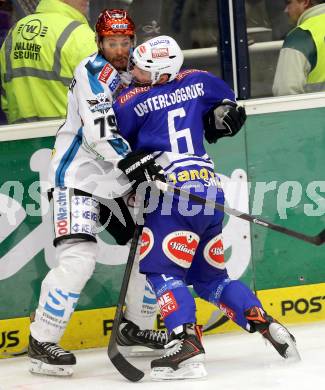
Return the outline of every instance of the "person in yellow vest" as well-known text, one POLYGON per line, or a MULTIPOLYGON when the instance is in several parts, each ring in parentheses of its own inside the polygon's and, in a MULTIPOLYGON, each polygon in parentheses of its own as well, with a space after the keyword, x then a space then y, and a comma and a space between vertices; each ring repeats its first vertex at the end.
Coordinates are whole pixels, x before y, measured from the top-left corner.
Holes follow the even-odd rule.
POLYGON ((298 24, 295 28, 289 32, 284 41, 283 46, 280 52, 273 85, 273 94, 276 96, 325 91, 325 0, 288 0, 285 10, 292 22, 298 24))
POLYGON ((34 13, 19 20, 11 30, 1 48, 0 55, 1 79, 2 84, 1 93, 1 104, 9 123, 29 122, 37 120, 46 120, 56 118, 62 118, 66 117, 67 94, 68 88, 73 76, 74 69, 84 58, 97 51, 94 31, 89 27, 86 17, 89 5, 89 0, 41 0, 34 13))

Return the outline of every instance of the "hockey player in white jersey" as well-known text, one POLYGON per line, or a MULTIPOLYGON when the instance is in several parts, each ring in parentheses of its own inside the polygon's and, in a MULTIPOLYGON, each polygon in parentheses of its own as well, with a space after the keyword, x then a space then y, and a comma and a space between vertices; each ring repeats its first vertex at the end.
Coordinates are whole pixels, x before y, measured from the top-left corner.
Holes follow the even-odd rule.
MULTIPOLYGON (((131 189, 128 179, 116 166, 130 151, 129 145, 117 131, 112 104, 114 97, 128 82, 126 70, 129 55, 134 43, 135 25, 125 10, 104 10, 100 15, 96 25, 98 52, 82 61, 76 69, 68 95, 68 109, 66 121, 58 131, 50 167, 51 196, 53 200, 53 210, 56 253, 58 266, 50 271, 42 282, 40 297, 34 320, 30 327, 31 332, 28 353, 31 363, 30 370, 34 373, 53 375, 69 375, 73 373, 72 367, 76 362, 75 356, 58 345, 84 286, 91 276, 95 268, 97 248, 96 237, 99 222, 112 234, 118 244, 124 245, 133 237, 134 223, 125 201, 131 189)), ((130 283, 126 309, 118 337, 118 343, 122 346, 138 347, 151 352, 162 350, 167 341, 166 333, 152 330, 156 314, 155 294, 146 285, 145 276, 138 273, 138 264, 135 264, 130 283)))

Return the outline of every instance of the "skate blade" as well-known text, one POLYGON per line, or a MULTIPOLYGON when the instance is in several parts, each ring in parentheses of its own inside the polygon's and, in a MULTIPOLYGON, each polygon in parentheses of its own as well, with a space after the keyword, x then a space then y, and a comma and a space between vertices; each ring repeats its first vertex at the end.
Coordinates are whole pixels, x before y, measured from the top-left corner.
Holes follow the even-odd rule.
POLYGON ((296 362, 301 361, 301 358, 296 345, 295 341, 291 338, 290 334, 286 328, 280 324, 275 322, 273 322, 270 326, 270 333, 273 338, 274 339, 278 342, 282 344, 287 344, 288 346, 287 350, 285 352, 285 356, 281 355, 289 362, 296 362))
POLYGON ((72 366, 68 365, 53 365, 45 363, 36 359, 32 359, 31 358, 30 363, 29 371, 34 374, 37 374, 53 376, 70 376, 73 374, 73 370, 72 366))
POLYGON ((178 369, 174 370, 170 367, 156 367, 152 369, 150 375, 152 380, 157 381, 173 380, 192 379, 196 379, 208 376, 207 375, 207 372, 203 363, 201 362, 196 362, 190 363, 185 364, 178 369))
POLYGON ((153 349, 141 346, 118 346, 118 350, 126 357, 159 357, 163 355, 166 351, 165 349, 153 349))
POLYGON ((288 347, 286 351, 286 361, 291 362, 298 362, 302 360, 295 343, 291 338, 289 335, 289 339, 286 341, 288 345, 288 347))

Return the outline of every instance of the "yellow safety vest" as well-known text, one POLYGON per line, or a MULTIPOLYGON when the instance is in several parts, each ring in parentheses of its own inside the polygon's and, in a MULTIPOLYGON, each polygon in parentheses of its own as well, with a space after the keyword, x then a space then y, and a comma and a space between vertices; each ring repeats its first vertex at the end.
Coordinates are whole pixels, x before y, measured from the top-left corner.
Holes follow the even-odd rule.
POLYGON ((308 30, 311 34, 317 49, 317 58, 316 65, 313 70, 309 73, 306 86, 305 85, 306 92, 314 92, 325 91, 325 14, 319 14, 321 15, 314 16, 308 19, 298 26, 304 30, 308 30))
POLYGON ((71 6, 59 0, 42 0, 37 8, 36 12, 18 21, 9 33, 1 49, 0 56, 2 88, 2 107, 7 115, 8 122, 12 123, 64 117, 66 116, 67 95, 68 87, 72 79, 74 70, 80 61, 97 50, 94 33, 89 26, 85 17, 71 6))

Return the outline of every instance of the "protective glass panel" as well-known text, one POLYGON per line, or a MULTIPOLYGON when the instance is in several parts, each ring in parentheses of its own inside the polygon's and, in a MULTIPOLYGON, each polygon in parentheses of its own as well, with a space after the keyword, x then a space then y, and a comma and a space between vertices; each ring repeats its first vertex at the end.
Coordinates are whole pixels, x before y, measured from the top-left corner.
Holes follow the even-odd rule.
POLYGON ((286 6, 286 0, 245 0, 246 16, 250 62, 251 88, 251 98, 272 96, 272 88, 279 52, 284 38, 291 27, 289 23, 289 19, 287 15, 284 11, 286 6))

